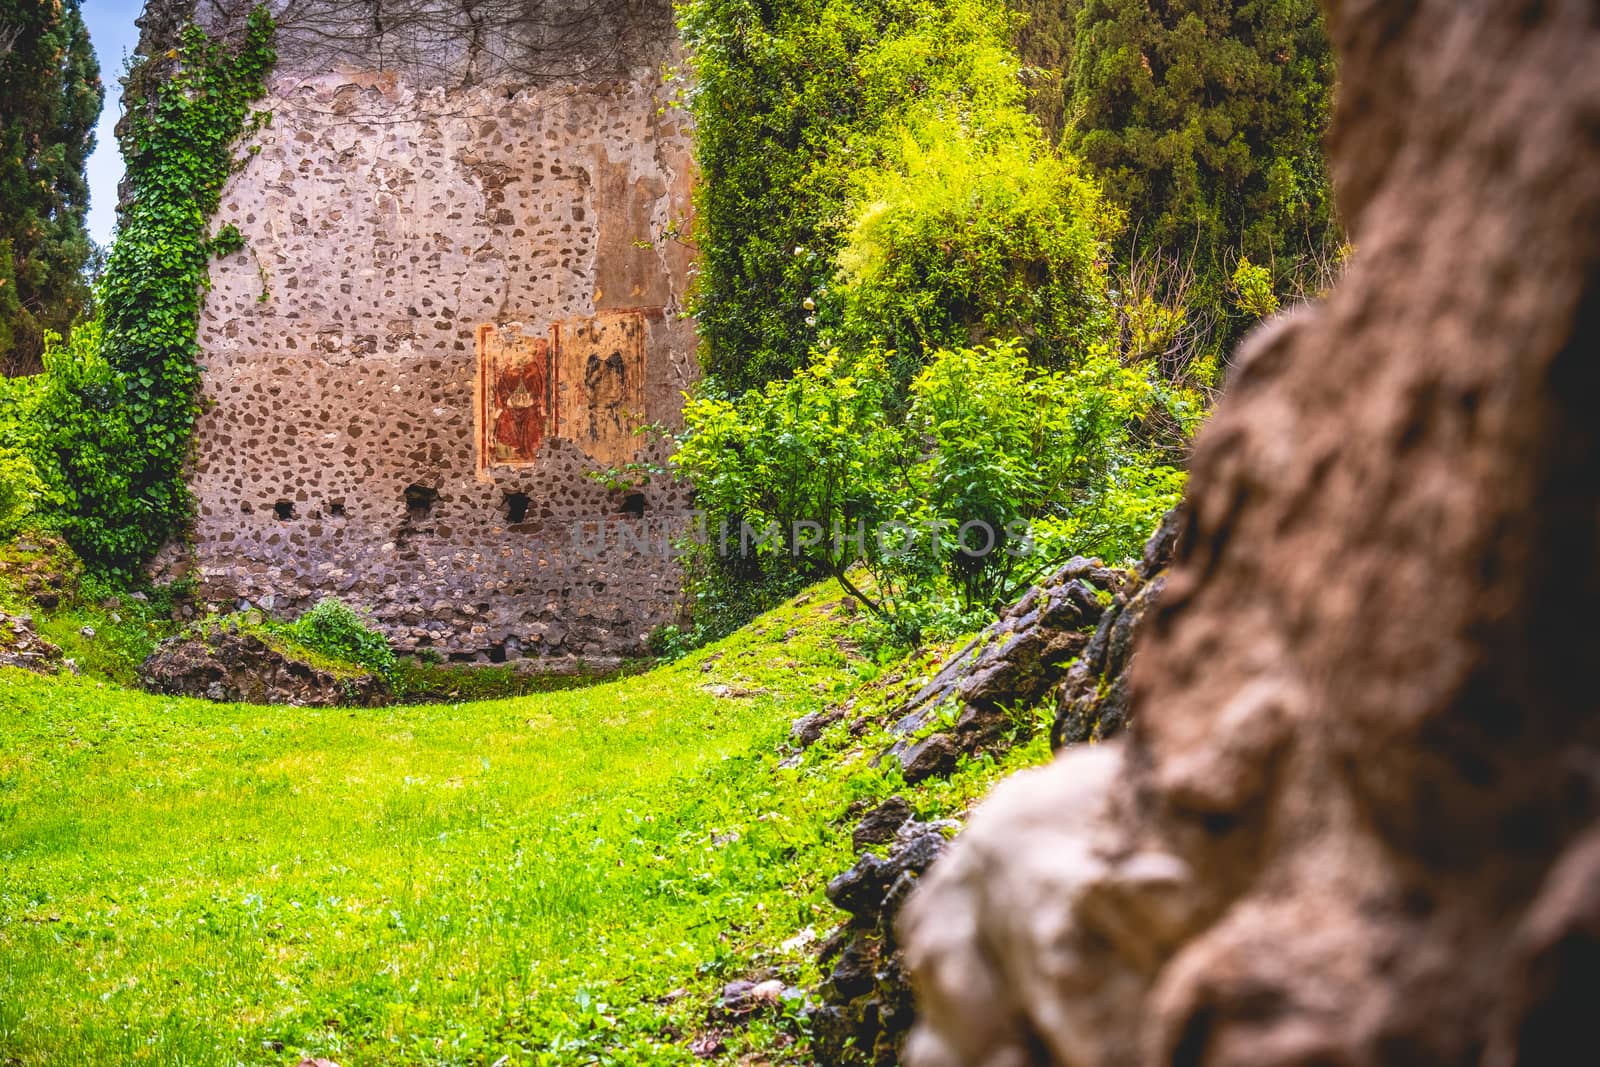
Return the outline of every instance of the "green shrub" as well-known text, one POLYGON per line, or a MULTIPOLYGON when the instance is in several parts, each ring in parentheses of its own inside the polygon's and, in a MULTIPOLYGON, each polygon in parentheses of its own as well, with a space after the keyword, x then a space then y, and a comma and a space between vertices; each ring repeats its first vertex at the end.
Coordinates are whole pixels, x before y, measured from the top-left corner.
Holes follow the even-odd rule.
POLYGON ((59 528, 87 564, 138 556, 143 539, 140 526, 150 518, 147 507, 134 494, 130 459, 139 445, 131 424, 123 378, 103 358, 103 323, 95 319, 79 325, 66 344, 52 335, 47 341, 34 411, 35 432, 30 445, 38 469, 54 495, 49 523, 59 528))
POLYGON ((910 521, 921 527, 940 522, 957 534, 964 523, 979 523, 965 543, 942 539, 934 561, 968 610, 994 611, 1012 600, 1047 567, 1075 553, 1101 554, 1117 560, 1129 555, 1096 525, 1135 506, 1132 501, 1113 501, 1109 492, 1126 469, 1150 462, 1130 446, 1130 428, 1167 398, 1162 386, 1143 368, 1125 367, 1102 346, 1089 353, 1072 372, 1042 371, 1030 362, 1019 345, 1009 343, 980 348, 946 350, 937 354, 912 386, 911 431, 929 446, 923 459, 912 468, 910 521), (1053 533, 1041 543, 1032 541, 1032 528, 1042 523, 1053 533), (993 550, 979 555, 992 530, 993 550))
POLYGON ((1271 272, 1265 268, 1252 263, 1247 256, 1240 259, 1230 281, 1233 300, 1239 310, 1254 319, 1264 319, 1279 311, 1280 301, 1274 292, 1271 272))
POLYGON ((35 517, 47 499, 47 488, 32 457, 38 434, 36 415, 40 378, 36 376, 9 378, 0 376, 0 540, 35 517))
POLYGON ((912 383, 934 352, 1013 337, 1038 364, 1070 369, 1109 339, 1113 323, 1107 289, 1109 249, 1120 219, 1076 161, 1055 151, 1026 107, 1025 74, 1009 44, 1019 22, 1001 0, 808 0, 774 7, 749 0, 691 0, 680 10, 695 77, 690 91, 701 173, 696 236, 701 255, 696 310, 707 379, 689 405, 676 468, 693 483, 713 536, 687 559, 696 623, 670 641, 678 648, 702 633, 724 633, 804 578, 832 574, 880 619, 952 618, 990 601, 1004 581, 977 580, 957 609, 916 609, 950 578, 949 561, 929 551, 854 551, 858 530, 930 515, 914 479, 924 442, 906 421, 912 383), (724 524, 736 535, 743 525, 777 531, 748 553, 720 551, 724 524), (868 571, 859 586, 851 569, 860 556, 868 571))
MULTIPOLYGON (((835 577, 903 644, 934 626, 941 636, 974 627, 1060 559, 1082 552, 1119 562, 1136 556, 1144 538, 1182 487, 1183 473, 1143 448, 1134 430, 1158 414, 1191 431, 1200 409, 1198 399, 1161 381, 1152 364, 1127 367, 1104 345, 1092 349, 1071 372, 1044 370, 1029 360, 1020 341, 939 351, 913 381, 904 418, 885 414, 896 388, 883 355, 875 350, 849 358, 836 351, 821 354, 794 376, 732 400, 698 397, 686 407, 687 430, 674 463, 696 486, 707 520, 707 538, 693 548, 698 558, 728 555, 761 575, 826 573, 835 577)), ((674 651, 685 644, 683 633, 662 636, 674 651)))
POLYGON ((780 573, 830 573, 874 612, 887 611, 879 602, 893 597, 891 571, 874 569, 880 587, 872 597, 856 587, 848 573, 856 561, 848 534, 892 518, 907 442, 904 431, 884 415, 894 393, 883 354, 872 350, 850 360, 832 351, 820 354, 791 378, 775 380, 734 400, 703 395, 690 400, 685 409, 686 430, 672 463, 695 486, 698 502, 707 519, 706 543, 696 550, 704 569, 723 572, 741 566, 749 577, 771 582, 780 573), (730 566, 717 566, 718 559, 738 561, 730 566))
MULTIPOLYGON (((1122 253, 1159 251, 1193 258, 1201 304, 1225 309, 1229 286, 1228 263, 1241 254, 1271 267, 1274 288, 1280 295, 1303 289, 1322 258, 1340 242, 1322 144, 1328 121, 1334 81, 1334 57, 1316 0, 1200 0, 1179 5, 1138 0, 1073 0, 1081 5, 1074 36, 1074 60, 1068 83, 1066 144, 1088 163, 1114 201, 1127 208, 1130 221, 1122 253)), ((1256 320, 1249 314, 1215 319, 1215 343, 1225 348, 1256 320)))
POLYGON ((372 628, 360 614, 335 597, 325 597, 293 623, 279 627, 284 634, 305 647, 333 658, 365 667, 393 683, 397 663, 395 655, 386 637, 372 628))
POLYGON ((735 393, 790 374, 809 363, 822 321, 807 304, 830 286, 864 172, 879 165, 910 123, 944 115, 982 130, 999 114, 1007 122, 1020 113, 1024 92, 1015 58, 1007 46, 1014 19, 1001 0, 801 0, 777 5, 752 0, 689 0, 680 6, 681 31, 691 51, 692 83, 686 97, 695 119, 698 171, 695 240, 700 260, 695 305, 704 368, 723 388, 735 393))
POLYGON ((10 535, 34 514, 44 488, 31 460, 23 453, 0 446, 0 539, 10 535))
POLYGON ((903 135, 889 165, 862 178, 865 199, 839 256, 838 301, 843 309, 837 343, 856 350, 877 341, 898 354, 905 381, 933 350, 991 339, 1024 338, 1030 356, 1039 363, 1065 367, 1105 339, 1108 330, 1106 281, 1109 244, 1120 224, 1118 212, 1105 203, 1095 182, 1083 174, 1076 160, 1056 154, 1042 139, 1033 120, 1017 108, 1007 129, 979 134, 953 121, 935 121, 903 135))

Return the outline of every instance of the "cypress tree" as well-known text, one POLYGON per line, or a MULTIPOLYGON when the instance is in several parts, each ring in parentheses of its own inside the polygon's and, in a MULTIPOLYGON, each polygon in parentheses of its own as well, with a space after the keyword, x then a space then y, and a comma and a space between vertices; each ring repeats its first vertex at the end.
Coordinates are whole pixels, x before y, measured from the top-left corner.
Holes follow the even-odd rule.
POLYGON ((1230 264, 1240 255, 1272 268, 1280 292, 1304 283, 1313 259, 1339 240, 1322 146, 1331 104, 1335 62, 1316 0, 1072 0, 1082 4, 1076 20, 1068 94, 1067 142, 1100 177, 1109 196, 1130 210, 1125 242, 1192 260, 1206 301, 1224 301, 1230 264))
POLYGON ((1085 0, 1011 0, 1011 7, 1018 16, 1012 35, 1012 44, 1024 65, 1024 77, 1029 89, 1028 107, 1052 142, 1061 140, 1066 119, 1067 77, 1072 67, 1077 16, 1085 0))
POLYGON ((79 0, 0 0, 0 370, 10 375, 38 369, 45 330, 66 333, 90 296, 81 272, 92 251, 84 220, 90 197, 84 168, 95 142, 94 131, 104 96, 99 70, 80 11, 79 0))

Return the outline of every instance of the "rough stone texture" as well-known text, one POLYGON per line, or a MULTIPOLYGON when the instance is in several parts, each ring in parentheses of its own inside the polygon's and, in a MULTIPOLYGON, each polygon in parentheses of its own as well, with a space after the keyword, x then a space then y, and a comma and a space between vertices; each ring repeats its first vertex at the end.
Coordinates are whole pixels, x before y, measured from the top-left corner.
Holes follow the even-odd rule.
POLYGON ((17 616, 0 611, 0 667, 18 667, 45 674, 53 674, 62 663, 62 652, 57 646, 40 638, 34 629, 32 619, 27 616, 17 616))
MULTIPOLYGON (((507 60, 474 67, 456 46, 469 34, 464 14, 433 27, 452 5, 424 4, 388 21, 389 45, 352 31, 395 6, 300 0, 280 7, 284 55, 259 106, 274 116, 224 193, 215 225, 236 224, 248 240, 243 251, 216 261, 199 333, 205 404, 190 481, 197 503, 194 560, 203 600, 232 608, 239 599, 278 615, 291 615, 330 593, 370 611, 401 652, 428 647, 458 661, 527 657, 598 660, 639 652, 643 634, 674 616, 680 577, 664 542, 685 523, 685 494, 661 483, 633 492, 612 491, 588 475, 621 459, 659 457, 659 446, 630 433, 644 423, 676 424, 682 392, 696 376, 693 325, 681 315, 691 253, 666 232, 690 216, 690 133, 661 72, 674 51, 669 18, 652 34, 612 35, 605 63, 566 67, 510 30, 495 39, 507 60), (493 425, 504 408, 480 407, 479 337, 562 336, 566 352, 591 324, 622 316, 639 333, 640 365, 611 356, 604 327, 589 331, 591 346, 549 372, 550 430, 482 460, 484 420, 493 425), (577 425, 597 402, 615 425, 604 448, 587 447, 577 425), (643 371, 622 387, 605 376, 643 371)), ((476 5, 480 16, 507 19, 542 5, 476 5)), ((202 20, 225 25, 230 12, 207 3, 202 20)), ((146 38, 158 38, 166 22, 147 11, 146 38)), ((659 16, 658 3, 627 7, 659 16)))
POLYGON ((1109 739, 1127 726, 1129 682, 1136 644, 1150 611, 1165 587, 1165 572, 1183 523, 1179 509, 1169 512, 1146 544, 1140 565, 1103 613, 1094 632, 1055 690, 1056 716, 1052 729, 1052 747, 1109 739))
MULTIPOLYGON (((1000 743, 1012 725, 1010 710, 1037 704, 1063 676, 1090 639, 1087 629, 1096 625, 1105 609, 1101 596, 1122 594, 1132 587, 1135 576, 1077 556, 1028 593, 945 664, 938 674, 900 709, 893 731, 906 739, 892 746, 890 754, 899 760, 908 783, 950 773, 961 756, 1000 743), (953 701, 959 706, 949 729, 921 736, 953 701)), ((818 734, 826 716, 796 723, 795 738, 818 734)))
MULTIPOLYGON (((914 784, 954 772, 963 755, 1004 746, 1016 727, 1008 708, 1025 708, 1053 696, 1060 711, 1053 736, 1060 743, 1102 739, 1121 727, 1112 696, 1123 691, 1139 622, 1157 596, 1182 523, 1175 510, 1148 541, 1140 565, 1131 573, 1082 558, 1070 560, 1010 608, 982 634, 950 658, 933 678, 916 689, 894 714, 894 729, 907 736, 884 755, 899 759, 906 782, 914 784), (951 729, 917 738, 952 701, 958 704, 951 729), (1063 724, 1082 720, 1091 728, 1063 737, 1063 724)), ((846 815, 860 817, 851 839, 862 859, 830 885, 830 898, 853 916, 823 948, 824 961, 838 955, 832 976, 818 988, 816 1062, 826 1066, 897 1062, 913 1020, 911 992, 891 925, 905 893, 888 894, 888 884, 904 872, 908 855, 900 835, 918 833, 912 805, 896 795, 873 809, 851 808, 846 815), (864 850, 891 841, 898 842, 885 860, 864 850)), ((828 726, 855 712, 855 698, 796 720, 790 736, 803 747, 816 741, 828 726)), ((916 867, 899 888, 906 891, 923 868, 916 867)))
POLYGON ((953 821, 925 822, 905 818, 891 835, 892 843, 883 857, 866 851, 852 868, 833 879, 827 886, 828 899, 851 916, 823 948, 824 963, 833 962, 827 978, 816 992, 821 1004, 812 1011, 813 1055, 816 1063, 833 1067, 860 1065, 887 1067, 899 1062, 900 1050, 913 1016, 912 994, 904 974, 893 924, 918 877, 948 848, 946 832, 955 829, 953 821))
POLYGON ((868 846, 887 843, 893 840, 900 828, 912 818, 913 812, 909 803, 904 797, 897 795, 891 797, 862 816, 852 835, 852 844, 858 852, 865 850, 868 846))
POLYGON ((44 610, 54 610, 65 600, 77 595, 83 565, 64 542, 53 536, 39 537, 30 535, 18 538, 5 546, 4 579, 17 595, 44 610))
MULTIPOLYGON (((643 53, 659 48, 674 32, 671 5, 663 0, 268 0, 278 29, 277 47, 282 66, 313 70, 330 68, 395 70, 415 84, 450 87, 506 80, 529 85, 575 84, 628 74, 643 53)), ((212 32, 234 28, 257 0, 149 0, 140 27, 174 33, 180 13, 191 12, 212 32)))
POLYGON ((907 1055, 914 1067, 1157 1064, 1242 1067, 1563 1063, 1586 1055, 1600 930, 1600 722, 1586 669, 1600 656, 1600 428, 1592 414, 1600 363, 1600 19, 1592 2, 1333 1, 1327 4, 1343 76, 1333 148, 1342 209, 1360 253, 1330 299, 1267 327, 1241 350, 1228 396, 1197 444, 1188 500, 1189 524, 1132 671, 1130 731, 1001 786, 901 914, 922 1014, 907 1055))
POLYGON ((344 705, 379 706, 393 698, 390 688, 379 675, 336 673, 296 659, 254 634, 226 632, 176 637, 162 643, 139 668, 140 683, 150 692, 196 697, 220 702, 321 707, 344 705))

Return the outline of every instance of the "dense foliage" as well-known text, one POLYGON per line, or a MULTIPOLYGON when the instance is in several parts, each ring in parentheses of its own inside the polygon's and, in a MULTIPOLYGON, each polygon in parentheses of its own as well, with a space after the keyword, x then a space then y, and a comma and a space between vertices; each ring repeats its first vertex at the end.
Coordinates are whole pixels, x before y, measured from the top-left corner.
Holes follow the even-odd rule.
MULTIPOLYGON (((1178 3, 1141 0, 1080 0, 1069 79, 1067 144, 1102 178, 1108 196, 1128 209, 1130 222, 1123 249, 1157 250, 1195 263, 1194 303, 1222 303, 1234 263, 1241 255, 1270 270, 1280 295, 1311 287, 1339 239, 1321 143, 1329 119, 1335 62, 1316 0, 1206 0, 1178 3)), ((1220 322, 1218 342, 1226 344, 1254 320, 1249 316, 1220 322)))
POLYGON ((36 426, 29 416, 36 402, 37 380, 31 377, 8 378, 0 374, 0 538, 4 537, 33 516, 44 490, 32 458, 33 453, 31 432, 36 426))
MULTIPOLYGON (((774 12, 737 0, 693 0, 684 10, 698 84, 692 95, 703 178, 697 237, 703 257, 698 306, 707 381, 689 405, 675 468, 695 484, 709 534, 690 550, 696 608, 718 620, 709 637, 743 620, 734 609, 764 606, 751 590, 777 595, 805 575, 832 575, 901 639, 945 632, 980 621, 1048 563, 1076 550, 1128 556, 1181 485, 1181 445, 1199 412, 1199 397, 1161 378, 1165 365, 1123 339, 1149 340, 1151 328, 1127 329, 1129 315, 1111 286, 1113 250, 1123 219, 1079 160, 1053 145, 1025 103, 1039 72, 1024 69, 1010 46, 1020 21, 1000 0, 827 0, 774 12), (966 552, 954 536, 969 524, 994 536, 987 552, 966 552), (872 532, 886 524, 919 532, 890 546, 872 532)), ((1142 322, 1181 320, 1157 291, 1136 305, 1142 322)))
POLYGON ((90 196, 83 169, 95 143, 94 128, 104 99, 99 70, 80 12, 79 0, 0 0, 0 375, 37 370, 47 331, 66 333, 89 298, 81 273, 92 252, 84 221, 90 196))
POLYGON ((325 597, 294 622, 279 627, 283 633, 307 648, 338 660, 366 667, 387 680, 393 680, 397 665, 396 657, 387 639, 369 625, 367 620, 350 607, 334 597, 325 597))
MULTIPOLYGON (((715 560, 755 560, 762 564, 789 562, 832 574, 876 611, 878 601, 861 593, 847 575, 859 555, 850 537, 894 517, 892 479, 906 459, 904 433, 882 416, 893 392, 884 360, 875 351, 847 364, 836 350, 821 354, 791 377, 775 379, 733 401, 707 394, 690 400, 684 415, 689 428, 673 463, 695 485, 698 502, 708 518, 704 554, 715 560)), ((886 572, 879 567, 880 597, 888 593, 886 572)))
POLYGON ((700 254, 697 314, 705 368, 719 386, 735 392, 793 372, 807 362, 817 342, 816 304, 835 274, 837 257, 859 201, 858 181, 899 144, 901 134, 914 117, 944 115, 981 132, 1000 112, 1003 125, 1023 98, 1014 58, 1006 46, 1012 16, 996 0, 805 0, 777 5, 750 0, 689 0, 682 7, 682 32, 693 53, 690 105, 695 117, 700 179, 695 237, 700 254))
POLYGON ((1014 127, 1001 136, 990 130, 982 140, 945 121, 907 131, 888 165, 862 177, 863 200, 838 258, 839 272, 835 286, 842 324, 828 338, 855 351, 879 342, 897 354, 902 380, 907 380, 933 350, 990 339, 1025 338, 1030 355, 1041 364, 1067 366, 1106 336, 1108 246, 1120 220, 1074 160, 1051 151, 1026 113, 1011 111, 1014 127))
POLYGON ((253 11, 238 42, 214 41, 192 24, 181 31, 178 46, 162 56, 142 58, 129 75, 129 110, 120 134, 130 193, 101 282, 99 324, 79 329, 69 344, 50 346, 44 354, 48 379, 30 417, 37 422, 37 466, 58 499, 58 524, 87 564, 109 571, 128 571, 187 526, 191 506, 183 474, 198 408, 197 325, 209 257, 217 249, 207 230, 225 181, 236 166, 232 147, 249 122, 251 102, 261 95, 273 59, 273 22, 264 7, 253 11))
POLYGON ((1179 420, 1185 433, 1192 431, 1202 412, 1195 397, 1164 383, 1151 365, 1127 366, 1108 348, 1097 345, 1068 371, 1043 371, 1015 344, 939 352, 913 384, 908 443, 921 449, 910 469, 909 526, 952 532, 929 546, 929 561, 939 568, 968 612, 991 612, 1016 599, 1050 565, 1075 552, 1121 562, 1134 558, 1161 515, 1176 503, 1183 483, 1182 472, 1146 450, 1132 428, 1158 414, 1179 420), (986 531, 994 531, 995 542, 984 552, 986 531))
POLYGON ((1159 409, 1192 425, 1199 406, 1151 374, 1149 365, 1128 367, 1102 345, 1084 356, 1070 372, 1044 370, 1028 359, 1019 342, 937 351, 911 384, 906 418, 884 417, 897 388, 887 361, 875 348, 850 358, 829 350, 789 379, 778 379, 733 401, 704 395, 691 401, 685 414, 690 427, 673 462, 696 486, 700 505, 711 518, 700 554, 830 574, 876 615, 897 641, 951 633, 981 623, 1060 557, 1083 550, 1118 561, 1132 557, 1160 514, 1176 502, 1182 473, 1142 450, 1130 428, 1159 409))
POLYGON ((1066 120, 1066 78, 1071 69, 1077 14, 1083 0, 1012 0, 1011 6, 1019 15, 1013 31, 1012 44, 1024 66, 1023 73, 1029 92, 1027 104, 1052 142, 1060 141, 1066 120))

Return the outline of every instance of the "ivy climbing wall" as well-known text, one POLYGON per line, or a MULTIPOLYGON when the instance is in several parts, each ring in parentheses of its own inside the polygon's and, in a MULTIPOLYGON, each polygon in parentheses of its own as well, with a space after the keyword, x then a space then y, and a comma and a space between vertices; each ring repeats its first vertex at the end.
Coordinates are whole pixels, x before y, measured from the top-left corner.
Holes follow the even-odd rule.
POLYGON ((189 484, 196 499, 194 554, 202 597, 216 604, 245 602, 288 616, 330 593, 370 611, 402 652, 428 648, 456 661, 544 658, 598 662, 640 651, 643 635, 675 615, 680 577, 663 542, 686 523, 687 498, 660 479, 641 488, 613 489, 590 472, 662 455, 660 442, 639 427, 676 423, 682 394, 696 374, 693 325, 682 316, 691 251, 669 236, 690 214, 690 135, 663 74, 676 48, 670 39, 651 42, 596 76, 537 80, 509 70, 487 78, 452 80, 317 54, 314 39, 291 39, 260 106, 273 114, 224 192, 214 225, 237 225, 245 248, 216 260, 199 330, 204 401, 189 484))

